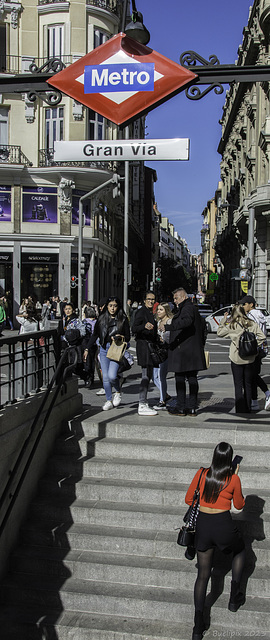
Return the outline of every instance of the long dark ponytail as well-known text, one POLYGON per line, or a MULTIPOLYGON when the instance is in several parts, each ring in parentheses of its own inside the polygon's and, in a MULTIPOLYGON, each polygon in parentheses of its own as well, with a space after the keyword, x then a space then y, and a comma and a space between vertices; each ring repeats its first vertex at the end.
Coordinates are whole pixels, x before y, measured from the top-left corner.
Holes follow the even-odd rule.
POLYGON ((231 445, 226 442, 220 442, 215 448, 211 465, 206 474, 204 490, 202 496, 206 503, 214 503, 217 501, 219 494, 226 484, 230 481, 232 474, 232 465, 231 467, 233 452, 231 445))

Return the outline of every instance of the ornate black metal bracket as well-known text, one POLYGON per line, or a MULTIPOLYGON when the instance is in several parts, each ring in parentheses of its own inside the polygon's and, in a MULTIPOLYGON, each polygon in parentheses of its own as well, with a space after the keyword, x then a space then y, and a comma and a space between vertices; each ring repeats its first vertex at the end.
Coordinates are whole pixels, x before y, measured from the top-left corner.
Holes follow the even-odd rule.
POLYGON ((270 65, 247 65, 243 66, 233 65, 221 65, 216 55, 211 55, 208 61, 194 51, 186 51, 180 55, 180 64, 197 74, 198 78, 194 82, 193 86, 190 86, 185 92, 187 97, 192 100, 198 100, 205 96, 212 90, 217 94, 222 94, 224 90, 222 85, 234 82, 243 83, 270 82, 270 65), (210 85, 202 92, 198 85, 210 85))
MULTIPOLYGON (((45 102, 50 106, 53 107, 57 105, 61 102, 62 98, 62 93, 56 89, 48 89, 48 91, 39 90, 32 88, 27 94, 27 99, 31 102, 35 102, 39 98, 45 102)), ((34 62, 30 65, 29 70, 32 74, 47 74, 51 72, 56 73, 64 69, 66 66, 62 60, 58 58, 50 58, 43 63, 39 68, 34 62)))
MULTIPOLYGON (((180 62, 181 66, 190 68, 194 69, 198 62, 205 67, 212 67, 215 65, 220 65, 220 61, 218 59, 216 55, 211 55, 208 61, 194 51, 190 50, 182 53, 180 57, 180 62)), ((185 90, 186 97, 192 100, 198 100, 202 98, 206 95, 212 90, 218 95, 223 93, 224 89, 221 83, 217 82, 213 82, 203 91, 199 88, 197 84, 192 86, 185 90)))

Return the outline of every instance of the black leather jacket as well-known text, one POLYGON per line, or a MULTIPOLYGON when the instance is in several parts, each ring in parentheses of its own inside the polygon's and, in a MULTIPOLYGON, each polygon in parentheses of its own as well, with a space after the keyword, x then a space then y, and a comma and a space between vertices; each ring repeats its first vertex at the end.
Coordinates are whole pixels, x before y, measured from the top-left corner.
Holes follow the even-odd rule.
POLYGON ((108 323, 104 324, 100 321, 101 315, 95 324, 94 330, 92 335, 90 338, 86 348, 89 350, 92 345, 99 339, 101 347, 105 348, 107 343, 111 341, 111 337, 117 334, 123 335, 126 342, 129 342, 130 338, 130 330, 129 323, 127 317, 125 317, 121 326, 117 326, 117 318, 111 318, 108 323))

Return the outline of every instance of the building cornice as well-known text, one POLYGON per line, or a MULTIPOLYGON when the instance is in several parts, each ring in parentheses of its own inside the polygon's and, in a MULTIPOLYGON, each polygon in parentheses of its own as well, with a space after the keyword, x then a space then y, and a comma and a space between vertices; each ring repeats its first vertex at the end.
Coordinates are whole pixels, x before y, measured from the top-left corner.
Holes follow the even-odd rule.
POLYGON ((65 1, 61 2, 55 2, 57 3, 48 2, 37 7, 39 15, 46 14, 50 13, 63 12, 69 11, 70 3, 69 1, 65 1))

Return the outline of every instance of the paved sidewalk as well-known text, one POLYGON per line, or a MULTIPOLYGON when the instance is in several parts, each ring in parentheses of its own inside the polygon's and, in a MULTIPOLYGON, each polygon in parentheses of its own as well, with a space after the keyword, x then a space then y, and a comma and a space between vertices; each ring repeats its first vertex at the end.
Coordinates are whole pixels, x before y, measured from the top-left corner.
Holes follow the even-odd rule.
MULTIPOLYGON (((260 411, 252 414, 235 415, 234 404, 234 392, 232 376, 229 368, 227 366, 225 372, 221 374, 215 375, 211 369, 200 373, 199 378, 198 413, 197 417, 188 417, 188 420, 198 423, 203 422, 211 415, 212 417, 219 416, 223 421, 227 414, 229 422, 234 421, 245 421, 251 424, 264 424, 270 420, 270 413, 264 410, 265 397, 259 389, 258 392, 258 398, 260 407, 260 411)), ((141 371, 139 365, 135 364, 126 375, 126 379, 122 389, 122 403, 118 408, 105 412, 102 411, 102 406, 105 401, 105 396, 99 396, 95 394, 101 387, 101 383, 96 378, 94 386, 90 389, 86 388, 83 382, 79 380, 79 390, 83 397, 83 401, 86 409, 92 410, 94 414, 102 413, 102 415, 108 419, 110 414, 115 416, 117 411, 120 416, 127 415, 132 416, 134 422, 140 421, 140 416, 137 415, 140 378, 141 371)), ((159 399, 159 391, 151 381, 149 388, 148 397, 148 402, 152 406, 158 403, 159 399)), ((172 397, 170 404, 175 404, 175 382, 173 373, 169 373, 167 379, 168 392, 172 397)), ((166 410, 162 410, 158 412, 162 415, 162 423, 166 415, 170 421, 172 418, 166 410)), ((175 417, 174 420, 184 421, 182 417, 175 417)), ((153 417, 148 417, 147 420, 151 421, 153 417)))

